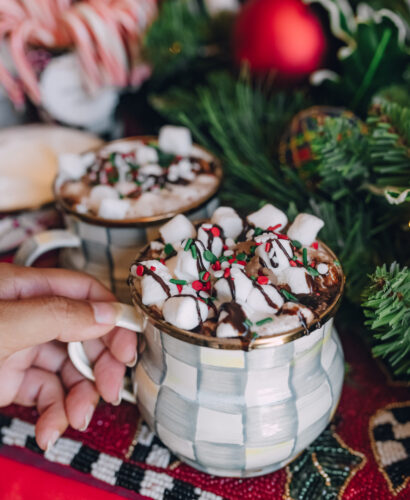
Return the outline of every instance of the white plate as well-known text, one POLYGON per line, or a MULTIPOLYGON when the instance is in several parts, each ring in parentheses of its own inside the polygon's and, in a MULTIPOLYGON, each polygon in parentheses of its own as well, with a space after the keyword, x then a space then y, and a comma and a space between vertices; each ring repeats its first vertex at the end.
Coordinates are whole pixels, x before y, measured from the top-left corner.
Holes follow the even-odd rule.
POLYGON ((53 201, 52 185, 57 171, 58 155, 62 153, 79 153, 103 144, 100 138, 92 134, 59 126, 35 124, 8 128, 0 130, 0 213, 22 210, 34 209, 53 201))

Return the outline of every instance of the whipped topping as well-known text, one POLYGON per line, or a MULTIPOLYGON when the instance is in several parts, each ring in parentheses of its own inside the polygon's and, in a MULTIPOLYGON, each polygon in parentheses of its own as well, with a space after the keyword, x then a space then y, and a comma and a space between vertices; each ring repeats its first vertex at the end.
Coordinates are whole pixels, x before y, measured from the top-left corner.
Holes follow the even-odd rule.
POLYGON ((191 204, 207 198, 218 183, 212 158, 206 153, 193 145, 190 131, 184 127, 165 126, 160 130, 158 141, 146 142, 140 140, 116 142, 105 146, 96 153, 89 153, 82 155, 64 155, 60 157, 60 174, 64 177, 59 191, 65 203, 78 212, 101 217, 105 219, 130 219, 164 214, 176 211, 182 211, 191 204))
POLYGON ((220 207, 215 211, 210 221, 194 226, 184 215, 179 215, 167 222, 160 230, 161 238, 151 243, 131 266, 130 283, 141 297, 142 303, 151 308, 154 315, 177 327, 210 336, 225 337, 239 337, 250 341, 256 337, 281 333, 300 327, 307 332, 310 325, 317 323, 321 314, 332 304, 341 287, 342 277, 340 265, 316 239, 318 233, 324 222, 309 214, 299 214, 290 226, 285 214, 271 205, 266 205, 243 220, 231 207, 220 207), (302 244, 300 240, 309 241, 309 245, 302 244))

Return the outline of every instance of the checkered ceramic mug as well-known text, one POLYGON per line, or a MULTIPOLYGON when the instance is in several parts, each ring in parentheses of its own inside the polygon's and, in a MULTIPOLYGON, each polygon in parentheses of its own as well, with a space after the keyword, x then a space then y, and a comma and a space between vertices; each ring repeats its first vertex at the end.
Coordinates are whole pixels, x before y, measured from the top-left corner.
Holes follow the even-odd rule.
MULTIPOLYGON (((140 295, 132 285, 134 307, 122 306, 118 324, 143 333, 146 346, 133 373, 133 392, 123 392, 124 399, 137 403, 143 418, 169 449, 183 461, 202 471, 219 476, 250 477, 269 473, 282 467, 292 460, 324 430, 333 416, 340 397, 344 374, 344 361, 342 347, 333 323, 333 316, 339 304, 343 287, 343 282, 339 294, 308 334, 301 327, 285 333, 257 338, 245 351, 241 339, 208 337, 179 329, 162 320, 155 318, 147 307, 142 304, 140 295)), ((70 358, 81 373, 92 379, 92 371, 80 343, 71 343, 69 347, 70 358)))
MULTIPOLYGON (((54 249, 62 249, 59 258, 61 267, 85 272, 95 277, 111 289, 118 299, 125 302, 129 302, 129 290, 126 282, 129 270, 129 263, 133 261, 137 251, 149 241, 159 236, 158 228, 171 218, 175 216, 177 212, 171 212, 158 215, 134 219, 116 220, 104 219, 100 217, 76 212, 60 197, 60 187, 66 179, 63 175, 59 175, 55 182, 54 190, 58 206, 63 212, 66 229, 60 230, 51 230, 39 233, 25 241, 16 254, 14 262, 19 265, 29 266, 44 253, 54 249)), ((202 147, 195 145, 193 152, 206 159, 212 160, 216 166, 215 171, 217 182, 207 195, 201 197, 188 205, 178 212, 183 213, 192 220, 197 220, 209 218, 218 205, 217 193, 222 179, 222 170, 218 161, 202 147)), ((118 142, 143 140, 155 142, 156 138, 149 136, 138 136, 111 142, 110 145, 118 142)))

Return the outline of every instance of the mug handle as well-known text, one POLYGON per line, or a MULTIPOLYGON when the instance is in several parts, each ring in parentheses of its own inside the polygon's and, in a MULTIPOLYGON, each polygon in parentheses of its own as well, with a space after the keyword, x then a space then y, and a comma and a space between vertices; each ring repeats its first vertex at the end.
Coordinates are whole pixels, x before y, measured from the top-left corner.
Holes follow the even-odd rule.
POLYGON ((81 247, 81 242, 80 238, 67 230, 62 229, 60 230, 50 230, 39 233, 25 240, 19 248, 15 255, 13 262, 18 265, 25 266, 30 266, 43 254, 51 250, 62 248, 77 248, 81 247))
MULTIPOLYGON (((140 333, 143 331, 144 323, 142 314, 137 312, 137 311, 133 306, 120 303, 115 303, 118 310, 117 318, 115 326, 123 327, 140 333)), ((86 355, 82 342, 70 342, 68 345, 68 354, 71 361, 77 370, 86 378, 92 381, 95 381, 94 374, 90 363, 86 355)), ((131 403, 136 404, 136 396, 130 391, 124 388, 122 389, 121 398, 131 403)))

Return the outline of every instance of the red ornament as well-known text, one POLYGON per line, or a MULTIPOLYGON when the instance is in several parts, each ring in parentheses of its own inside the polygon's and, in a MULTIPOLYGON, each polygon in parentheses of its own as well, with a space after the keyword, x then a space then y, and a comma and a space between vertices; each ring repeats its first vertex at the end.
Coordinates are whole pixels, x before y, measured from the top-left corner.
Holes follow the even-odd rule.
POLYGON ((251 69, 255 72, 265 72, 271 70, 277 70, 279 74, 289 77, 299 77, 307 75, 320 67, 325 48, 325 37, 320 23, 309 7, 300 0, 251 0, 244 4, 237 18, 234 33, 235 58, 239 62, 247 61, 251 69))

